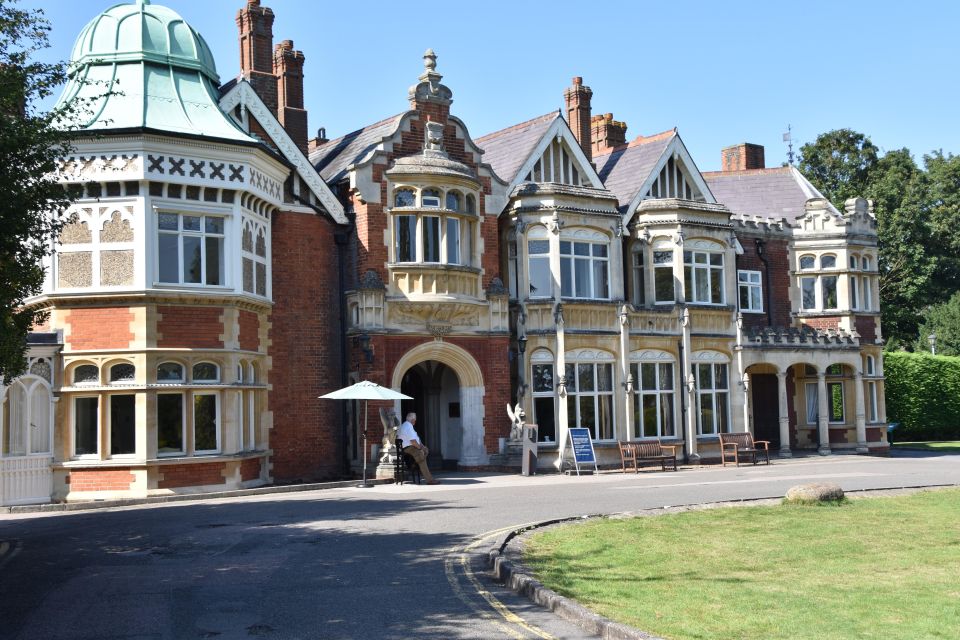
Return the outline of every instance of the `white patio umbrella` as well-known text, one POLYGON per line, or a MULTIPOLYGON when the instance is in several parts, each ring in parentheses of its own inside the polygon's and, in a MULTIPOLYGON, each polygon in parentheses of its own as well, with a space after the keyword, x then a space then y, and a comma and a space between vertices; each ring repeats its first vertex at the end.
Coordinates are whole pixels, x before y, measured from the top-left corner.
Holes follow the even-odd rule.
POLYGON ((367 456, 368 451, 367 438, 367 431, 368 417, 367 404, 369 400, 381 400, 414 399, 409 396, 381 386, 373 382, 365 380, 333 392, 321 396, 318 398, 338 400, 364 400, 364 426, 362 434, 363 442, 363 482, 359 487, 367 488, 374 485, 367 484, 366 478, 367 456))

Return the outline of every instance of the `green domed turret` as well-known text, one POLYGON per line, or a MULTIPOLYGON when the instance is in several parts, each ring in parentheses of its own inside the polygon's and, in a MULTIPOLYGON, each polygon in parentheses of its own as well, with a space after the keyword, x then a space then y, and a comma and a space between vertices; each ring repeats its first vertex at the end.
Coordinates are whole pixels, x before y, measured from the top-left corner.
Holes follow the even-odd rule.
POLYGON ((138 0, 134 3, 115 5, 94 18, 80 33, 72 52, 68 83, 57 106, 79 99, 90 103, 82 108, 78 118, 81 128, 91 130, 150 129, 160 133, 167 132, 254 143, 218 106, 219 80, 214 59, 203 37, 185 22, 181 16, 169 8, 150 4, 149 0, 138 0))

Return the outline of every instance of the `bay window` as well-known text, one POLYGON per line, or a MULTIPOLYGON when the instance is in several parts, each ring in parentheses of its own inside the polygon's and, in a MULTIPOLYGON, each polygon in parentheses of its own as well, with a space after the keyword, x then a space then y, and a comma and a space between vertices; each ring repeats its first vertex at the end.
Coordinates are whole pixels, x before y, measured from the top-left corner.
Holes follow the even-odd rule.
POLYGON ((123 455, 131 455, 135 453, 136 420, 135 415, 135 395, 109 395, 110 426, 110 452, 112 456, 123 455))
POLYGON ((421 219, 422 231, 421 237, 422 249, 422 262, 433 263, 440 263, 440 218, 436 216, 425 216, 421 219))
POLYGON ((161 456, 166 455, 181 454, 185 453, 184 432, 184 395, 180 393, 164 393, 157 396, 157 453, 161 456))
POLYGON ((417 217, 410 215, 401 215, 395 217, 396 238, 396 262, 417 262, 417 247, 416 236, 417 217))
POLYGON ((223 217, 206 215, 194 215, 170 213, 158 213, 158 280, 163 283, 182 284, 194 284, 220 286, 225 284, 224 251, 225 222, 223 217))
POLYGON ((686 290, 686 299, 690 302, 712 304, 720 304, 724 303, 723 286, 723 253, 707 251, 684 250, 684 275, 686 290))
POLYGON ((655 300, 656 304, 671 304, 675 302, 675 292, 673 266, 673 250, 654 250, 653 257, 655 300))
POLYGON ((646 299, 645 294, 645 259, 646 255, 643 246, 638 246, 631 254, 631 262, 633 281, 633 303, 638 306, 644 304, 646 299))
POLYGON ((607 299, 609 295, 609 267, 608 246, 603 243, 560 240, 561 287, 561 296, 570 298, 593 299, 607 299))
POLYGON ((99 454, 99 397, 94 396, 90 397, 78 397, 74 399, 74 456, 93 456, 99 454))
POLYGON ((462 264, 460 252, 461 228, 460 219, 453 217, 446 218, 446 264, 462 264))
POLYGON ((545 239, 536 239, 530 238, 527 243, 529 264, 529 294, 531 298, 547 298, 552 297, 552 277, 550 269, 549 252, 549 241, 545 239))

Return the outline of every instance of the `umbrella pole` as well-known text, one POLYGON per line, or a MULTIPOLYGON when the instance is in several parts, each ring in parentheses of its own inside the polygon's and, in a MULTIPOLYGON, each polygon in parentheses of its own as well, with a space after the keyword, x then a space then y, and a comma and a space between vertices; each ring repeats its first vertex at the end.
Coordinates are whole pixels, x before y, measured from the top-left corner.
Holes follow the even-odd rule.
POLYGON ((372 486, 367 484, 366 476, 367 466, 368 447, 367 440, 368 412, 368 400, 364 400, 364 411, 365 415, 364 418, 363 441, 363 460, 362 483, 359 487, 366 488, 372 486))

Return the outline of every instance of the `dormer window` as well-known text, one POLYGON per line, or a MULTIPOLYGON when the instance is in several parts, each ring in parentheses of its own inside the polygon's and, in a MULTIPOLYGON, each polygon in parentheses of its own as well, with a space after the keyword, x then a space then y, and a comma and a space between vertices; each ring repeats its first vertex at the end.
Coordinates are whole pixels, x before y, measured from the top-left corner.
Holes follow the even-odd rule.
POLYGON ((439 190, 433 189, 424 189, 421 194, 421 206, 425 208, 440 208, 441 204, 441 194, 439 190))

